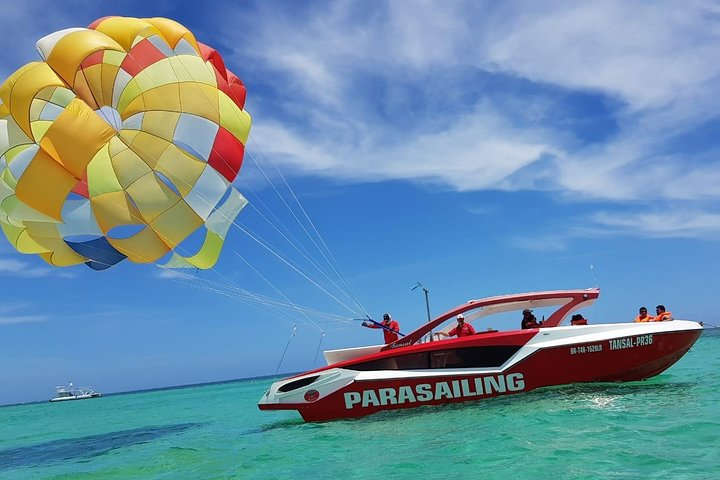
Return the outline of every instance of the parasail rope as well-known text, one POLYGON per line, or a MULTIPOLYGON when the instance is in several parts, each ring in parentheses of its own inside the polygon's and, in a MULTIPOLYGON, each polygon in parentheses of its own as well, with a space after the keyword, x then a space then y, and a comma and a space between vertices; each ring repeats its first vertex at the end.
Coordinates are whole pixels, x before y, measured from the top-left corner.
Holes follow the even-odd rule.
POLYGON ((325 332, 323 330, 321 333, 321 337, 319 342, 315 357, 313 364, 313 368, 315 368, 315 366, 317 363, 317 359, 321 349, 322 342, 325 336, 325 332))
POLYGON ((348 299, 352 302, 355 302, 357 306, 361 308, 349 294, 345 291, 310 257, 309 254, 305 248, 299 248, 303 245, 294 243, 286 236, 273 224, 270 221, 264 214, 253 205, 250 206, 260 215, 281 235, 287 240, 289 244, 312 265, 317 271, 321 275, 334 287, 348 299))
POLYGON ((273 254, 287 265, 328 295, 341 305, 348 309, 351 312, 356 312, 353 309, 314 280, 307 275, 291 262, 278 252, 271 246, 255 235, 248 229, 238 224, 237 225, 238 228, 264 248, 273 254))
POLYGON ((291 336, 290 336, 286 345, 285 350, 284 350, 275 372, 275 375, 277 375, 285 355, 288 349, 290 343, 293 337, 295 336, 297 327, 298 326, 294 325, 292 331, 291 336))
MULTIPOLYGON (((352 290, 346 281, 337 261, 328 247, 315 225, 312 221, 293 190, 282 173, 272 159, 265 154, 252 135, 248 136, 260 153, 275 169, 295 201, 295 202, 316 235, 318 239, 324 248, 324 250, 315 242, 311 234, 307 231, 290 206, 283 200, 283 202, 291 212, 298 223, 302 228, 342 283, 353 300, 363 313, 367 313, 355 295, 352 294, 352 290), (323 253, 327 251, 327 256, 323 253)), ((270 181, 261 166, 260 166, 251 152, 247 152, 250 157, 266 179, 271 184, 278 195, 282 198, 282 196, 270 181)))

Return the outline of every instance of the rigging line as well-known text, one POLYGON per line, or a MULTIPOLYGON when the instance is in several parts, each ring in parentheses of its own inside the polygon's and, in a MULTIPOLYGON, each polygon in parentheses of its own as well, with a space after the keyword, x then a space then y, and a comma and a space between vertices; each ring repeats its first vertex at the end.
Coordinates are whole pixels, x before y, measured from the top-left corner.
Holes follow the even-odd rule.
POLYGON ((315 309, 291 303, 282 302, 272 297, 265 296, 242 289, 229 289, 226 285, 204 279, 200 279, 186 274, 176 274, 173 270, 173 274, 183 278, 174 279, 177 281, 196 288, 214 292, 232 298, 240 300, 245 299, 251 299, 260 304, 271 306, 316 317, 324 318, 347 323, 352 323, 352 321, 340 315, 319 311, 315 309))
POLYGON ((293 235, 291 230, 287 227, 266 203, 262 199, 260 195, 252 188, 248 182, 241 179, 236 179, 236 183, 242 184, 242 190, 245 192, 251 192, 255 198, 251 203, 256 210, 262 215, 259 208, 254 204, 256 203, 263 207, 263 208, 275 221, 275 223, 268 221, 271 225, 279 224, 287 234, 305 253, 310 254, 303 244, 293 235))
POLYGON ((300 270, 294 264, 287 260, 281 255, 273 250, 270 246, 266 245, 263 241, 254 235, 247 229, 239 224, 238 226, 244 233, 285 263, 299 274, 315 285, 341 305, 348 309, 350 312, 355 313, 355 311, 315 281, 300 270))
POLYGON ((304 311, 311 315, 344 320, 347 318, 336 314, 331 314, 308 307, 301 306, 291 302, 283 302, 276 298, 263 295, 237 287, 233 287, 217 282, 185 274, 176 273, 175 270, 169 269, 174 276, 183 277, 182 279, 197 284, 204 283, 206 288, 215 290, 219 292, 224 292, 229 295, 234 294, 239 297, 247 297, 257 299, 258 302, 275 305, 289 310, 298 311, 304 311))
POLYGON ((289 338, 284 351, 279 362, 275 372, 275 375, 277 375, 285 355, 288 349, 290 343, 293 337, 295 336, 296 332, 296 325, 294 325, 293 328, 290 338, 289 338))
MULTIPOLYGON (((235 300, 243 300, 247 303, 253 301, 259 304, 271 307, 281 308, 299 313, 306 317, 309 325, 321 330, 317 323, 307 316, 312 315, 320 317, 333 318, 342 321, 345 317, 318 311, 307 307, 300 306, 287 299, 289 303, 281 302, 271 297, 264 296, 233 285, 224 284, 207 279, 203 279, 175 269, 170 268, 156 262, 151 261, 138 255, 138 257, 170 273, 178 283, 182 283, 196 289, 222 295, 235 300), (202 281, 206 285, 199 285, 202 281)), ((100 252, 104 252, 102 249, 88 245, 88 248, 100 252)), ((296 321, 298 319, 289 317, 288 319, 296 321)))
MULTIPOLYGON (((242 302, 255 309, 271 316, 291 323, 298 320, 285 312, 281 315, 281 311, 276 309, 268 308, 273 306, 257 301, 249 301, 255 299, 250 299, 239 296, 234 296, 230 295, 226 292, 218 291, 204 286, 191 283, 186 283, 187 286, 203 291, 208 291, 222 295, 224 295, 234 300, 242 302)), ((307 323, 300 319, 301 323, 302 323, 322 331, 320 327, 311 323, 307 323)))
POLYGON ((321 348, 322 342, 325 336, 325 332, 323 331, 322 330, 321 336, 316 353, 314 361, 312 367, 315 368, 315 366, 317 363, 317 359, 321 348))
MULTIPOLYGON (((328 254, 332 262, 328 259, 303 226, 303 228, 328 263, 340 280, 351 294, 352 290, 345 280, 339 265, 337 261, 313 222, 299 200, 293 189, 289 184, 284 176, 272 159, 266 155, 255 140, 254 136, 249 135, 250 139, 264 158, 266 158, 275 169, 294 199, 300 210, 310 225, 328 254)), ((353 296, 357 305, 363 312, 367 313, 355 295, 353 296)), ((257 162, 252 154, 250 155, 253 161, 257 166, 257 162)), ((302 225, 301 221, 295 217, 299 224, 302 225)), ((260 169, 265 177, 267 177, 262 169, 260 169)))
MULTIPOLYGON (((269 246, 256 236, 252 235, 248 230, 237 222, 236 219, 227 217, 222 211, 217 211, 220 215, 261 245, 299 273, 305 278, 315 285, 337 302, 349 310, 354 313, 352 309, 334 295, 303 272, 288 259, 284 258, 281 254, 276 251, 277 249, 271 245, 269 246)), ((118 139, 132 151, 136 148, 142 153, 146 153, 142 147, 138 145, 128 145, 123 139, 118 136, 118 139)), ((208 206, 214 207, 214 205, 203 196, 198 194, 197 197, 208 206)), ((216 270, 214 266, 209 268, 234 285, 229 279, 216 270)), ((188 182, 184 182, 186 186, 193 188, 188 182)), ((138 219, 146 225, 149 225, 140 219, 138 219)), ((150 133, 147 134, 157 136, 150 133)), ((183 180, 179 178, 178 180, 183 180)))
MULTIPOLYGON (((308 231, 302 221, 298 217, 282 195, 270 180, 265 172, 259 164, 252 153, 248 151, 247 153, 281 200, 285 205, 310 240, 318 251, 323 257, 330 267, 349 291, 351 290, 339 271, 335 267, 323 250, 308 231)), ((291 193, 296 203, 307 219, 321 242, 329 254, 329 249, 300 203, 299 200, 283 175, 268 156, 264 154, 262 150, 251 134, 249 137, 258 150, 263 156, 267 160, 273 165, 283 181, 285 185, 291 193)), ((355 297, 355 302, 357 306, 364 310, 355 297)))
MULTIPOLYGON (((249 205, 279 234, 304 258, 316 269, 319 274, 327 280, 338 292, 343 294, 348 300, 355 303, 361 311, 362 307, 351 294, 340 286, 335 280, 333 280, 326 270, 321 267, 313 258, 308 250, 282 221, 278 217, 273 211, 251 187, 245 182, 243 182, 246 188, 255 195, 258 202, 275 222, 271 221, 262 210, 257 207, 252 201, 249 205), (279 229, 277 225, 282 227, 285 233, 279 229)), ((248 218, 247 215, 242 218, 248 218)))
MULTIPOLYGON (((248 262, 243 256, 236 252, 236 255, 242 259, 251 269, 267 283, 279 294, 289 302, 294 304, 287 295, 286 295, 271 282, 248 262)), ((308 321, 313 321, 303 312, 299 312, 308 318, 308 321)))
MULTIPOLYGON (((211 289, 208 289, 198 285, 191 284, 187 284, 189 287, 201 290, 205 290, 228 296, 232 299, 244 303, 250 307, 272 317, 291 323, 299 321, 296 317, 290 316, 288 312, 284 312, 275 308, 270 305, 251 299, 235 296, 231 296, 224 292, 215 292, 211 289)), ((319 331, 323 330, 317 325, 303 321, 302 319, 299 319, 301 323, 310 327, 317 329, 319 331)))
POLYGON ((298 245, 296 245, 289 239, 260 211, 254 205, 250 204, 251 207, 255 209, 261 217, 265 220, 282 236, 287 240, 290 245, 314 267, 320 275, 326 279, 326 280, 349 300, 354 301, 353 297, 349 293, 344 290, 309 256, 307 250, 298 248, 298 245))
MULTIPOLYGON (((289 227, 283 223, 283 222, 252 188, 250 186, 247 182, 242 182, 246 189, 254 194, 256 200, 275 221, 274 222, 270 221, 260 209, 254 204, 256 202, 251 202, 252 206, 267 222, 270 225, 292 245, 298 250, 305 253, 306 258, 311 257, 310 253, 303 243, 294 235, 289 227), (277 226, 277 224, 281 226, 287 235, 283 234, 277 226)), ((316 265, 316 267, 319 271, 323 271, 320 267, 316 265)), ((265 177, 268 181, 270 180, 266 177, 265 177)), ((252 155, 249 152, 248 155, 252 155)))
MULTIPOLYGON (((211 286, 194 284, 188 284, 191 286, 198 289, 217 293, 239 301, 253 301, 258 304, 268 307, 272 307, 279 311, 285 311, 288 316, 292 313, 300 314, 306 318, 308 322, 303 322, 320 329, 316 322, 309 317, 312 315, 321 317, 325 315, 297 305, 278 302, 272 299, 268 300, 263 297, 249 293, 234 293, 230 291, 219 289, 211 286)), ((291 317, 297 321, 297 317, 291 317)), ((329 315, 328 318, 334 318, 329 315)))

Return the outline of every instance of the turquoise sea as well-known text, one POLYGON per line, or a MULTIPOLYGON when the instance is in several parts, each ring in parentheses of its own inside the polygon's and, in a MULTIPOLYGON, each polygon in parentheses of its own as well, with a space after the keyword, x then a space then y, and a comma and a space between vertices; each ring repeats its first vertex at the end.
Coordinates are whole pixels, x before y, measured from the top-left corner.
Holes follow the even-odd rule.
POLYGON ((86 401, 18 405, 0 408, 0 479, 156 478, 189 479, 450 479, 454 478, 511 479, 720 479, 720 330, 706 330, 692 350, 666 373, 647 381, 627 384, 594 384, 557 387, 469 404, 384 413, 356 420, 306 425, 295 412, 260 412, 255 405, 273 379, 244 380, 217 384, 113 395, 86 401))

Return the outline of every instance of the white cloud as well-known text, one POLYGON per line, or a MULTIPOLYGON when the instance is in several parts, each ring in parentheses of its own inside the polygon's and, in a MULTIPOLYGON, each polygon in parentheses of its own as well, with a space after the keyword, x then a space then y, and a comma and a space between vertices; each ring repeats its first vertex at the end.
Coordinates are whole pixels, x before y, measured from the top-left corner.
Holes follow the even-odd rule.
MULTIPOLYGON (((698 211, 677 209, 677 210, 623 213, 599 212, 593 215, 590 221, 602 229, 596 232, 602 235, 613 234, 619 234, 637 237, 666 238, 694 238, 717 239, 720 234, 720 214, 698 211)), ((581 234, 593 235, 592 225, 586 232, 579 231, 576 233, 581 234)))
POLYGON ((256 127, 254 137, 259 138, 265 152, 272 158, 294 169, 302 169, 343 181, 382 181, 400 178, 449 186, 460 191, 497 187, 509 176, 539 159, 542 154, 550 152, 550 147, 542 140, 543 132, 523 131, 509 126, 503 117, 489 113, 477 112, 464 117, 459 117, 446 129, 416 136, 399 145, 386 145, 374 143, 366 147, 360 146, 345 147, 326 140, 318 145, 279 124, 256 127))
POLYGON ((6 325, 26 323, 32 323, 45 321, 49 319, 49 317, 45 315, 29 315, 17 314, 18 311, 22 311, 32 306, 27 303, 9 303, 4 305, 0 306, 0 325, 6 325))
POLYGON ((33 323, 47 321, 49 317, 39 315, 11 316, 6 316, 0 315, 0 325, 9 325, 16 324, 33 323))
POLYGON ((25 262, 11 258, 0 258, 0 276, 10 276, 28 278, 44 277, 54 274, 51 268, 38 268, 27 262, 25 262))
MULTIPOLYGON (((686 199, 718 198, 712 180, 720 176, 720 164, 702 162, 703 151, 668 154, 667 143, 716 116, 720 87, 720 38, 711 13, 718 8, 705 2, 630 5, 624 2, 583 2, 570 5, 563 2, 485 4, 454 2, 441 8, 435 3, 380 3, 368 11, 355 2, 339 2, 292 17, 276 12, 250 28, 259 40, 251 48, 259 70, 280 74, 271 82, 292 87, 278 93, 275 105, 258 99, 253 134, 276 161, 295 170, 357 182, 404 179, 435 184, 460 191, 491 189, 519 190, 532 189, 555 190, 572 198, 638 202, 649 197, 686 199), (602 142, 584 145, 575 135, 572 124, 558 126, 549 122, 553 115, 562 115, 557 96, 568 92, 591 93, 618 103, 613 109, 587 115, 607 115, 618 129, 602 142), (514 79, 530 82, 523 87, 534 92, 530 98, 497 83, 514 79), (490 72, 494 89, 477 83, 476 74, 490 72), (649 190, 638 188, 639 182, 652 186, 649 190)), ((238 51, 239 62, 250 52, 238 51)))
POLYGON ((619 1, 601 2, 544 2, 535 6, 514 4, 500 13, 497 23, 488 38, 486 60, 500 70, 513 72, 529 79, 574 88, 595 90, 620 97, 634 110, 660 106, 673 102, 683 90, 691 90, 720 75, 720 63, 706 61, 720 54, 715 16, 718 6, 703 1, 687 2, 680 5, 674 2, 656 2, 645 4, 630 4, 619 1))
MULTIPOLYGON (((666 205, 681 199, 691 210, 712 212, 719 197, 720 165, 717 140, 683 142, 683 136, 701 130, 718 117, 720 92, 720 31, 716 22, 720 9, 715 3, 699 0, 682 3, 658 2, 637 5, 624 2, 449 2, 375 2, 370 9, 363 1, 318 2, 292 7, 259 2, 252 13, 228 7, 216 30, 235 51, 224 53, 227 64, 248 83, 248 108, 254 118, 252 136, 284 170, 324 176, 345 182, 410 181, 461 191, 500 189, 510 191, 543 190, 556 192, 568 201, 609 201, 638 209, 655 201, 666 205), (565 120, 563 103, 568 95, 592 98, 593 106, 565 120), (580 123, 591 123, 602 116, 601 135, 588 142, 580 132, 580 123)), ((21 33, 15 25, 34 25, 22 42, 30 45, 63 19, 36 25, 28 8, 11 8, 2 25, 21 33)), ((703 235, 703 227, 692 228, 676 222, 678 233, 703 235)), ((0 263, 0 273, 21 274, 17 266, 0 263)), ((594 228, 618 229, 600 215, 594 228)), ((7 69, 8 57, 2 57, 1 68, 7 69)), ((65 28, 77 23, 64 18, 65 28)))

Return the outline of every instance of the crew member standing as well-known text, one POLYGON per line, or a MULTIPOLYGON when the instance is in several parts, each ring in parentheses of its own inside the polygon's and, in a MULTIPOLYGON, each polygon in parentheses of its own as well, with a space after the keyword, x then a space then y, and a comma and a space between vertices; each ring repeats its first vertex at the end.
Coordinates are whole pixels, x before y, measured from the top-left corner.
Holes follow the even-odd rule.
POLYGON ((390 314, 386 313, 383 316, 383 320, 379 325, 375 323, 366 321, 361 324, 364 326, 370 328, 376 329, 381 328, 383 329, 384 339, 385 343, 388 344, 397 341, 399 338, 400 327, 398 322, 391 318, 390 314))

